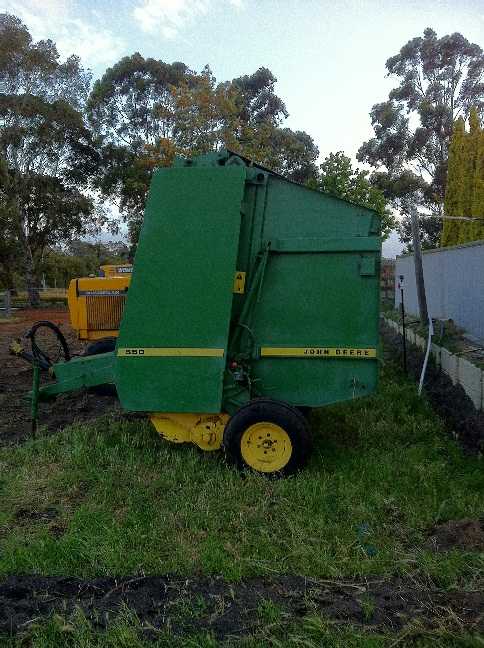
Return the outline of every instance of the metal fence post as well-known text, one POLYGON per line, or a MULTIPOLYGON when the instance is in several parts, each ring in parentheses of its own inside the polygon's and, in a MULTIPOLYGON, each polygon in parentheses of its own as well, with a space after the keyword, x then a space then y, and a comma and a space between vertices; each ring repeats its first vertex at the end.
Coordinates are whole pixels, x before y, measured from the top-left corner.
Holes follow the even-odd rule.
POLYGON ((5 317, 10 317, 11 315, 11 291, 7 288, 4 293, 4 303, 5 317))

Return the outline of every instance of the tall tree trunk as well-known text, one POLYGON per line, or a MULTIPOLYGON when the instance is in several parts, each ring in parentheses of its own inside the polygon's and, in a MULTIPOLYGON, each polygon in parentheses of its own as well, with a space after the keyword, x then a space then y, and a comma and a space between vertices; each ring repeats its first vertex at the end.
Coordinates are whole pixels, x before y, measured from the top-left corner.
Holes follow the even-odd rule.
POLYGON ((24 258, 25 280, 28 299, 28 303, 30 307, 37 308, 40 304, 40 296, 38 288, 39 284, 36 272, 36 266, 32 250, 28 236, 28 219, 26 214, 19 205, 20 222, 19 233, 19 239, 24 251, 24 258))
POLYGON ((32 255, 28 254, 26 261, 26 274, 25 274, 28 299, 29 306, 35 308, 39 307, 40 303, 40 296, 38 286, 38 280, 35 271, 32 255))
POLYGON ((413 247, 415 274, 418 301, 421 324, 424 326, 428 326, 428 311, 425 287, 420 237, 419 224, 419 218, 417 209, 414 206, 411 210, 411 218, 413 241, 413 247))

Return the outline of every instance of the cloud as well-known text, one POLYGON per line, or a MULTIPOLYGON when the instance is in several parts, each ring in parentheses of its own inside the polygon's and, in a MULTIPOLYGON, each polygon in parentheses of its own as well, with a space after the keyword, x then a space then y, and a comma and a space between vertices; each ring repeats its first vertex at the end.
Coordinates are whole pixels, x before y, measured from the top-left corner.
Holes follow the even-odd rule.
MULTIPOLYGON (((139 4, 133 9, 133 16, 142 30, 148 33, 152 33, 156 31, 166 38, 175 38, 181 29, 198 18, 207 14, 213 5, 213 0, 139 0, 139 4)), ((228 4, 237 9, 242 9, 244 0, 226 0, 228 4)))
POLYGON ((78 55, 86 65, 92 67, 109 64, 118 59, 125 49, 124 42, 109 30, 98 26, 95 21, 87 21, 74 13, 72 7, 72 3, 67 0, 19 0, 5 0, 4 5, 4 10, 17 16, 26 24, 34 40, 51 39, 55 42, 61 57, 65 58, 72 54, 78 55))
POLYGON ((136 7, 133 11, 133 16, 138 22, 142 30, 146 32, 153 32, 159 29, 165 38, 171 38, 175 37, 180 29, 187 23, 192 21, 198 17, 207 13, 209 6, 208 0, 142 0, 141 4, 136 7))
POLYGON ((60 52, 67 56, 70 53, 76 53, 91 66, 113 63, 118 60, 125 50, 125 44, 121 39, 108 30, 104 29, 96 29, 89 23, 80 19, 72 18, 56 40, 60 52))

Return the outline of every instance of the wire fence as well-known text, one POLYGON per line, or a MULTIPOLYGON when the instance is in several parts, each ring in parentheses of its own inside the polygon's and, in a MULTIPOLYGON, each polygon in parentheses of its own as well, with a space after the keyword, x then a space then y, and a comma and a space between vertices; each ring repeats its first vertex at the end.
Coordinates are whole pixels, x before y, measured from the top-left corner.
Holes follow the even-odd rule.
MULTIPOLYGON (((10 317, 12 313, 16 308, 29 306, 29 294, 27 290, 4 289, 0 291, 0 312, 3 317, 10 317)), ((63 288, 42 288, 34 288, 38 296, 40 304, 54 303, 67 303, 67 289, 63 288)))

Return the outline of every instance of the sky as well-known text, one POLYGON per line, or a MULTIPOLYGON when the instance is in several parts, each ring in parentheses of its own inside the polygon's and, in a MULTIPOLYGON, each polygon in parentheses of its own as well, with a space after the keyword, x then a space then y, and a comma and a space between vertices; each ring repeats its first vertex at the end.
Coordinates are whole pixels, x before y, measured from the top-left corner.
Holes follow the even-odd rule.
MULTIPOLYGON (((413 37, 421 35, 426 27, 432 27, 439 36, 458 31, 471 41, 484 47, 484 0, 0 0, 0 10, 17 15, 26 24, 35 40, 50 38, 55 41, 63 58, 75 52, 97 78, 122 57, 136 52, 168 62, 182 61, 194 70, 201 70, 208 62, 218 81, 222 81, 253 72, 262 66, 268 67, 277 78, 276 92, 285 101, 289 114, 286 126, 308 132, 318 145, 321 156, 341 150, 354 159, 361 143, 372 136, 369 112, 373 104, 385 100, 396 80, 385 77, 385 61, 413 37)), ((402 249, 394 235, 384 245, 384 256, 393 256, 402 249)))

